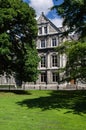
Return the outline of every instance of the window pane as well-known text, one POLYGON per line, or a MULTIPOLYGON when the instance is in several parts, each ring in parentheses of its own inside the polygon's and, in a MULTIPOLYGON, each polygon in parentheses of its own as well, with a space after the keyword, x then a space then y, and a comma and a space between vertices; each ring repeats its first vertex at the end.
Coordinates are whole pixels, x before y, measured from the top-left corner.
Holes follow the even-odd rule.
POLYGON ((42 28, 40 26, 39 30, 39 34, 42 34, 42 28))
POLYGON ((42 56, 41 59, 41 67, 45 67, 46 65, 46 61, 45 56, 42 56))
POLYGON ((45 40, 41 40, 41 47, 45 47, 45 40))
POLYGON ((58 74, 55 72, 53 72, 52 75, 52 80, 53 82, 57 82, 58 80, 58 74))
POLYGON ((47 33, 47 27, 44 27, 44 33, 48 34, 47 33))
POLYGON ((52 41, 52 46, 56 46, 56 38, 53 38, 52 41))
POLYGON ((46 73, 41 73, 41 82, 46 82, 46 73))
POLYGON ((52 58, 52 65, 53 67, 57 67, 58 65, 57 55, 53 55, 52 58))

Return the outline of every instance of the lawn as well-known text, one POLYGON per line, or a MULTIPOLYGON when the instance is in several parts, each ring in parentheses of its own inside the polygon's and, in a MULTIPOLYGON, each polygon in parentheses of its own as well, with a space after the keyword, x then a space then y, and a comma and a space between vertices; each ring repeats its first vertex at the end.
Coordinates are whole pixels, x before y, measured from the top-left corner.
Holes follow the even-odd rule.
POLYGON ((82 90, 83 91, 61 91, 35 90, 31 90, 29 91, 0 91, 0 130, 86 130, 86 91, 82 90))

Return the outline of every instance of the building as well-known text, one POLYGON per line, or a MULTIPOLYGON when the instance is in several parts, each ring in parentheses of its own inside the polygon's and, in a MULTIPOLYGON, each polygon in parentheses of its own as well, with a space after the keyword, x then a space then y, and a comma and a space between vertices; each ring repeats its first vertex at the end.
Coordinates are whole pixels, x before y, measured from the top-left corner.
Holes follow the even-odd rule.
POLYGON ((38 24, 38 36, 36 40, 37 46, 38 54, 41 60, 39 64, 38 68, 40 71, 39 77, 36 83, 36 84, 40 84, 41 86, 45 85, 50 86, 50 85, 54 86, 58 86, 59 82, 59 80, 60 76, 58 75, 57 70, 61 67, 65 65, 65 57, 61 57, 58 53, 58 52, 55 51, 56 46, 58 46, 62 41, 62 39, 60 37, 61 32, 61 28, 58 28, 48 19, 46 17, 44 14, 45 13, 42 13, 37 22, 38 24))
MULTIPOLYGON (((58 69, 65 66, 66 61, 66 57, 63 55, 64 56, 59 55, 57 51, 56 52, 56 47, 60 45, 61 44, 63 40, 60 36, 62 32, 62 28, 58 28, 45 16, 43 12, 42 13, 38 19, 37 21, 38 27, 38 35, 36 39, 36 47, 38 51, 38 54, 40 58, 40 62, 38 68, 38 69, 40 72, 39 77, 38 75, 38 79, 32 86, 34 86, 36 88, 47 89, 45 88, 50 89, 57 89, 59 85, 59 80, 61 77, 62 76, 57 73, 57 71, 58 69)), ((29 87, 31 87, 31 85, 32 84, 28 84, 29 87)))

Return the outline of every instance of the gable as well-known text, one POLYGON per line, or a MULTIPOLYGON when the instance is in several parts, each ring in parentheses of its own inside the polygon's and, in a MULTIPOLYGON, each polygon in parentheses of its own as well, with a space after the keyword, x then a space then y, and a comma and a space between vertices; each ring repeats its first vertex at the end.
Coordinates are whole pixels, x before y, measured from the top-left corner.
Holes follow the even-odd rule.
POLYGON ((37 19, 38 27, 40 27, 47 26, 48 28, 48 33, 51 34, 56 33, 60 33, 59 27, 58 29, 47 17, 46 19, 46 16, 42 13, 38 20, 37 19))
POLYGON ((42 14, 37 21, 38 24, 48 23, 48 20, 45 19, 45 16, 44 18, 42 14))
POLYGON ((50 24, 49 25, 49 32, 50 34, 55 33, 59 33, 59 31, 54 27, 50 24))

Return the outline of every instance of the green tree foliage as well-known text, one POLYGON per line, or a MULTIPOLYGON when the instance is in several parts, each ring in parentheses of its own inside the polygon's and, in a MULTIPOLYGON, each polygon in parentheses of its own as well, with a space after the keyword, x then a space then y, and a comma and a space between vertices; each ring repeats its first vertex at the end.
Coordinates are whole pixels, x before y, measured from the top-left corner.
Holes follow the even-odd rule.
POLYGON ((63 3, 59 5, 56 5, 52 8, 55 8, 57 12, 63 19, 63 26, 66 26, 67 27, 65 32, 64 32, 66 35, 70 33, 71 32, 79 33, 80 36, 85 37, 86 35, 86 0, 64 0, 64 1, 63 3))
POLYGON ((57 48, 58 53, 62 55, 62 54, 66 54, 67 58, 66 66, 60 69, 59 71, 60 73, 64 72, 63 79, 62 78, 63 82, 65 80, 69 81, 73 79, 76 81, 76 79, 77 79, 83 82, 83 84, 86 80, 86 42, 82 42, 84 43, 77 41, 73 41, 69 42, 67 41, 63 43, 62 44, 62 45, 58 47, 57 48))
MULTIPOLYGON (((58 47, 57 50, 60 54, 65 53, 67 57, 67 60, 65 68, 60 69, 63 70, 65 75, 64 79, 67 80, 75 79, 80 79, 82 81, 86 81, 86 0, 64 0, 64 2, 62 4, 54 6, 53 8, 55 8, 57 12, 63 19, 63 29, 64 27, 66 28, 64 32, 63 31, 62 36, 65 36, 72 37, 68 34, 74 33, 78 35, 78 37, 77 41, 74 41, 74 40, 70 42, 68 41, 61 44, 62 45, 58 47)), ((61 72, 63 71, 58 71, 61 72)))
POLYGON ((26 3, 21 0, 0 0, 0 74, 4 74, 4 72, 8 75, 14 74, 14 75, 16 74, 17 79, 21 80, 22 81, 35 81, 37 77, 38 73, 37 68, 39 60, 38 58, 38 54, 37 54, 35 42, 34 42, 37 35, 37 24, 35 18, 35 11, 26 3))

